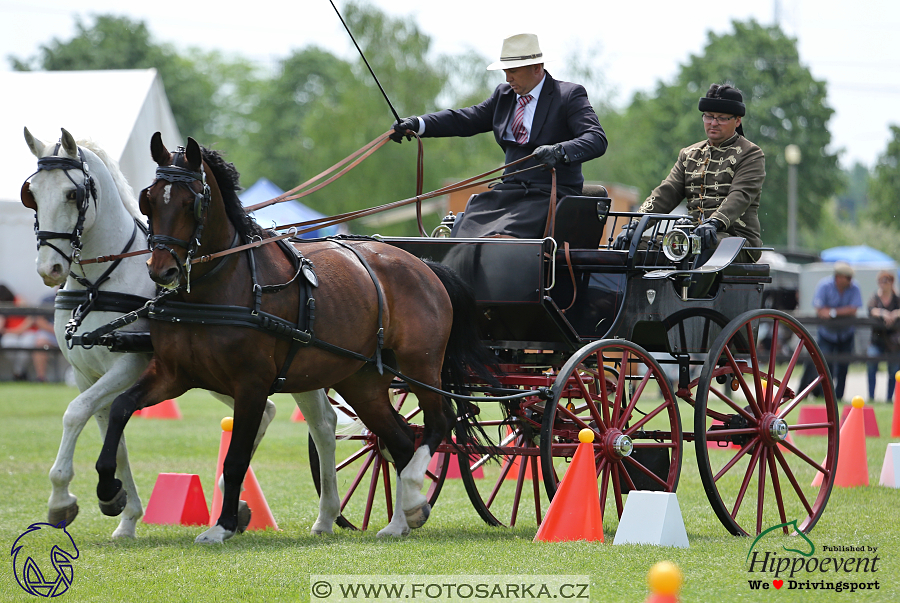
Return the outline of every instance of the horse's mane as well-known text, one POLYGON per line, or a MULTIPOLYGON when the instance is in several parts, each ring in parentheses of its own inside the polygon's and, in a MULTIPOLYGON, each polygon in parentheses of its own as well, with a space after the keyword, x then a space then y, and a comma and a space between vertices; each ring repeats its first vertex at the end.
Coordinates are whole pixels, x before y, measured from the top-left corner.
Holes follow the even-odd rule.
POLYGON ((132 187, 127 181, 120 169, 118 163, 105 152, 96 142, 90 139, 77 140, 77 144, 93 152, 102 162, 106 167, 117 189, 122 202, 129 214, 141 223, 146 224, 146 217, 141 214, 137 200, 132 187))
POLYGON ((201 146, 201 152, 202 158, 210 168, 215 178, 222 196, 226 213, 229 219, 243 239, 247 241, 255 237, 267 238, 271 237, 272 233, 262 228, 244 209, 238 197, 238 191, 242 189, 239 184, 239 173, 233 164, 225 161, 218 151, 208 149, 201 146))

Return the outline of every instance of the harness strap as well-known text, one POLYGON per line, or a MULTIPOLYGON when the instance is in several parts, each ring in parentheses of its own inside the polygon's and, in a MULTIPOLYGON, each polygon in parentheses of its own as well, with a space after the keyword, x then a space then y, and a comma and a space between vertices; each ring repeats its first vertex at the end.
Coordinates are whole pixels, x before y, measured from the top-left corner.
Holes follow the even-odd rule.
POLYGON ((567 312, 574 305, 577 295, 577 283, 572 264, 570 252, 570 246, 568 241, 564 241, 563 247, 567 265, 572 283, 573 289, 573 294, 571 302, 566 308, 562 310, 563 313, 567 312))
POLYGON ((375 354, 375 362, 379 375, 383 374, 382 351, 384 343, 383 312, 383 293, 380 283, 371 267, 359 251, 353 247, 347 245, 338 240, 333 240, 336 244, 353 252, 367 271, 374 284, 377 293, 378 315, 378 329, 376 333, 377 338, 377 342, 375 354))

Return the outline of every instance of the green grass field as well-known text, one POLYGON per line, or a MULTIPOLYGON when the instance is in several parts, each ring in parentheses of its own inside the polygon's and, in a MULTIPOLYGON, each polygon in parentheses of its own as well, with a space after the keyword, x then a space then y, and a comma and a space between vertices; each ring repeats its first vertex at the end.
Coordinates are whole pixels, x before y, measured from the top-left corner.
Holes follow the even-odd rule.
MULTIPOLYGON (((883 437, 867 439, 870 487, 834 490, 825 514, 809 537, 818 546, 877 546, 878 572, 863 574, 798 574, 797 580, 879 581, 880 590, 861 592, 774 590, 769 573, 748 573, 747 555, 753 540, 730 536, 712 513, 699 478, 692 444, 686 445, 678 497, 691 546, 687 549, 613 544, 616 519, 604 521, 606 543, 532 543, 537 525, 524 520, 514 529, 486 527, 473 509, 459 480, 448 480, 426 526, 400 541, 378 541, 374 532, 385 524, 384 509, 378 509, 370 530, 362 533, 339 530, 330 538, 312 538, 307 532, 316 515, 317 501, 308 466, 306 426, 290 421, 294 401, 288 396, 275 396, 279 411, 252 464, 281 531, 247 532, 219 546, 202 547, 192 541, 204 528, 139 524, 135 541, 111 541, 118 520, 103 516, 96 505, 94 464, 101 445, 96 424, 87 426, 77 445, 72 491, 79 497, 81 513, 69 530, 81 553, 74 567, 74 583, 59 601, 309 601, 310 575, 379 574, 479 575, 492 574, 527 576, 589 575, 591 601, 642 602, 648 597, 646 574, 655 562, 666 559, 679 564, 685 578, 680 600, 685 602, 770 601, 900 601, 900 490, 877 486, 890 430, 891 410, 886 404, 875 407, 883 437), (765 591, 751 591, 748 579, 763 579, 771 586, 765 591)), ((2 383, 0 387, 0 536, 6 552, 31 523, 46 521, 46 503, 50 490, 47 474, 58 448, 62 415, 75 390, 64 386, 2 383)), ((126 432, 132 466, 145 506, 159 472, 195 473, 200 476, 208 503, 212 501, 214 472, 220 436, 219 420, 230 411, 204 392, 192 392, 178 400, 184 420, 168 421, 134 418, 126 432)), ((9 553, 0 571, 0 601, 34 600, 17 585, 9 553)), ((797 548, 799 539, 772 534, 756 546, 786 556, 781 545, 797 548)), ((854 556, 850 553, 816 553, 820 556, 854 556)), ((692 430, 686 408, 683 429, 692 430)))

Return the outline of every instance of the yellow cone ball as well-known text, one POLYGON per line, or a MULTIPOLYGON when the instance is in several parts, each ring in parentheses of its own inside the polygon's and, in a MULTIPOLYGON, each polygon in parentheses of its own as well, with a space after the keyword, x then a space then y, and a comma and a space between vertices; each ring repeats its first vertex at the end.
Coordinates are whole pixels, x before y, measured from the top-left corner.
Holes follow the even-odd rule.
POLYGON ((221 422, 221 426, 222 430, 227 432, 231 432, 233 428, 233 417, 224 417, 221 422))
POLYGON ((683 577, 679 567, 668 561, 661 561, 652 566, 648 573, 648 584, 652 593, 664 595, 676 595, 680 589, 683 577))
POLYGON ((583 428, 579 433, 579 441, 583 443, 592 443, 594 439, 594 434, 593 430, 587 428, 583 428))
POLYGON ((864 405, 864 399, 860 396, 854 396, 852 399, 851 403, 854 408, 862 408, 864 405))

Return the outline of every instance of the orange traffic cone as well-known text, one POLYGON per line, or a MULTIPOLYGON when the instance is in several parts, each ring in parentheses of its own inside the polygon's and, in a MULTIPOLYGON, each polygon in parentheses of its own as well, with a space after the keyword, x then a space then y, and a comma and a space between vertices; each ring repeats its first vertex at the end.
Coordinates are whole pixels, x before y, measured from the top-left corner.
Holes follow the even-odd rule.
POLYGON ((169 419, 182 419, 182 414, 174 399, 169 399, 152 406, 145 408, 140 411, 140 415, 144 418, 169 419))
MULTIPOLYGON (((247 530, 264 530, 270 527, 276 530, 280 529, 277 525, 253 471, 249 465, 243 484, 244 489, 239 497, 249 505, 252 514, 247 530)), ((219 482, 223 471, 223 465, 231 440, 233 421, 231 417, 227 417, 222 420, 222 432, 215 476, 212 511, 209 521, 210 526, 215 525, 221 513, 223 498, 223 494, 219 486, 219 482)))
POLYGON ((305 422, 305 418, 299 408, 300 407, 295 407, 291 417, 291 422, 305 422))
MULTIPOLYGON (((856 395, 852 401, 852 407, 840 431, 840 445, 835 473, 834 486, 849 487, 864 485, 869 485, 866 446, 866 441, 863 411, 864 401, 862 397, 856 395)), ((822 472, 817 474, 811 486, 819 486, 822 482, 822 472)))
POLYGON ((160 473, 155 484, 143 518, 144 523, 153 524, 176 525, 206 525, 209 521, 209 513, 204 493, 198 475, 175 473, 160 473))
POLYGON ((900 370, 895 375, 896 384, 894 394, 894 403, 891 434, 891 437, 900 437, 900 370))
POLYGON ((592 441, 595 435, 591 429, 583 429, 579 434, 579 445, 564 478, 561 482, 533 541, 542 541, 546 542, 584 540, 604 542, 604 537, 592 441))
POLYGON ((648 573, 648 584, 651 590, 651 595, 646 599, 645 603, 678 603, 678 597, 677 596, 682 584, 683 578, 681 571, 675 564, 667 561, 661 561, 652 566, 648 573))

